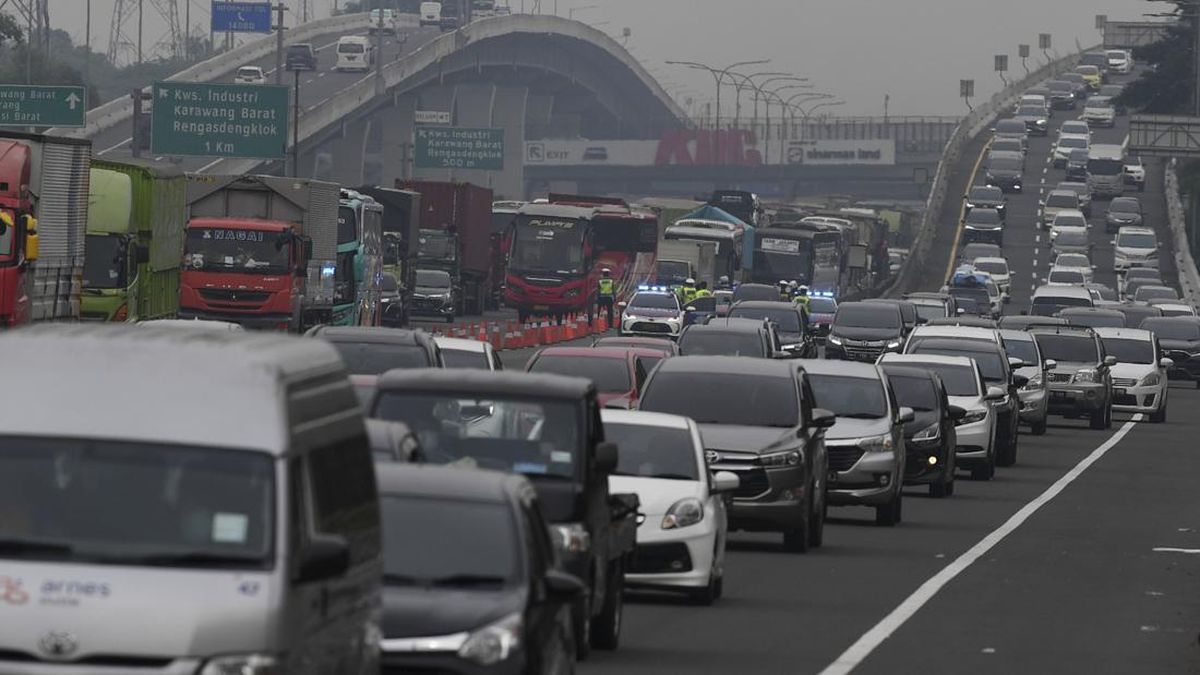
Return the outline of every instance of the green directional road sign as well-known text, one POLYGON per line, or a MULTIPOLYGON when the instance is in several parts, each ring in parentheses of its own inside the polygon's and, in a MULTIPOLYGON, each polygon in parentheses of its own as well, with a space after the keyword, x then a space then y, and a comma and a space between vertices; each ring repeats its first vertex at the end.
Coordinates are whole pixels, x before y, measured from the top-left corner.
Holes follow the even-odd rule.
POLYGON ((85 125, 86 103, 86 89, 80 86, 49 86, 0 84, 0 126, 38 126, 81 127, 85 125))
POLYGON ((415 132, 415 167, 427 169, 445 169, 502 170, 504 163, 504 130, 497 128, 470 128, 417 126, 415 132))
POLYGON ((155 154, 261 158, 282 158, 286 154, 289 123, 289 90, 287 86, 265 85, 156 82, 153 86, 152 130, 151 149, 155 154))

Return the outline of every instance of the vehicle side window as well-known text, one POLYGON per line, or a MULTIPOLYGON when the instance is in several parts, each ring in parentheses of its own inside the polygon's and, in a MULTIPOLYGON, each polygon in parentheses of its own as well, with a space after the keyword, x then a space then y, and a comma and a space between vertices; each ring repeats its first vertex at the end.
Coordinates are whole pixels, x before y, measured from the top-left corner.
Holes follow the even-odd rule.
POLYGON ((537 516, 531 509, 531 505, 522 503, 519 509, 522 520, 522 528, 524 532, 525 547, 528 552, 530 577, 535 580, 543 577, 548 567, 552 565, 551 551, 547 549, 542 540, 547 536, 545 524, 540 522, 537 516))
POLYGON ((636 389, 639 393, 643 390, 647 377, 647 371, 643 360, 639 357, 635 357, 635 379, 636 389))
POLYGON ((503 365, 498 353, 493 351, 491 354, 492 365, 494 370, 498 371, 503 370, 503 365))
POLYGON ((801 375, 799 384, 800 392, 800 398, 803 422, 806 424, 812 419, 812 403, 815 397, 812 392, 810 384, 806 376, 801 375))
POLYGON ((306 458, 313 502, 312 506, 313 528, 315 532, 343 536, 350 546, 351 565, 362 563, 380 555, 380 517, 373 464, 366 436, 356 436, 317 449, 309 453, 306 458))
POLYGON ((292 458, 288 464, 288 537, 289 557, 293 566, 288 573, 293 576, 299 572, 297 565, 300 553, 306 545, 309 538, 310 524, 307 494, 304 473, 304 465, 301 458, 292 458))

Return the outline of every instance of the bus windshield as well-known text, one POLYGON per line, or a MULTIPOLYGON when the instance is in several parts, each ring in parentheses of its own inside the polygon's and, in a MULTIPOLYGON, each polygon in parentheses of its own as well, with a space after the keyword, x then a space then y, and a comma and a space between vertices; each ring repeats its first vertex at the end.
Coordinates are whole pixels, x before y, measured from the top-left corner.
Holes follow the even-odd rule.
POLYGON ((595 231, 595 244, 598 252, 621 252, 632 253, 654 251, 657 244, 657 225, 655 221, 646 218, 628 217, 599 217, 593 220, 595 231))
POLYGON ((1090 176, 1115 176, 1123 173, 1124 166, 1123 162, 1118 159, 1108 159, 1092 158, 1088 160, 1087 169, 1090 176))
POLYGON ((355 209, 349 206, 340 206, 338 211, 337 232, 337 241, 338 245, 350 243, 356 240, 357 216, 355 209))
POLYGON ((803 284, 811 283, 813 260, 813 245, 811 240, 802 240, 765 237, 760 240, 760 250, 756 256, 766 270, 764 278, 772 280, 782 279, 795 280, 803 284))
POLYGON ((576 275, 583 273, 584 244, 583 239, 585 229, 583 223, 576 220, 525 216, 518 216, 509 261, 510 270, 517 272, 545 272, 576 275))

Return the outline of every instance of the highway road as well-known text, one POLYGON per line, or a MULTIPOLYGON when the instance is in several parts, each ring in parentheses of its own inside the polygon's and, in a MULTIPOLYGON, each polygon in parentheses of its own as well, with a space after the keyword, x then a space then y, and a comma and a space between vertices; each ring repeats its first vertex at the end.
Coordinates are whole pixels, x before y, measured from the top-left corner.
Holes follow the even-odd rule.
MULTIPOLYGON (((326 34, 312 41, 318 56, 318 70, 300 72, 300 100, 302 108, 307 109, 324 102, 339 91, 364 79, 374 77, 374 72, 338 72, 333 69, 335 59, 334 48, 339 38, 348 34, 367 35, 365 28, 358 31, 326 34)), ((416 28, 400 28, 397 35, 387 35, 383 37, 382 53, 385 64, 399 59, 441 35, 437 27, 416 28)), ((131 121, 126 121, 95 136, 92 140, 96 155, 103 158, 117 160, 130 157, 131 121)), ((189 171, 203 170, 219 172, 219 161, 209 157, 185 157, 180 166, 189 171)), ((240 65, 256 65, 263 68, 269 84, 274 82, 275 57, 273 53, 265 58, 240 65)), ((214 82, 232 82, 235 69, 214 82)), ((290 87, 294 77, 288 71, 282 81, 290 87)), ((147 151, 146 156, 154 156, 147 151)))

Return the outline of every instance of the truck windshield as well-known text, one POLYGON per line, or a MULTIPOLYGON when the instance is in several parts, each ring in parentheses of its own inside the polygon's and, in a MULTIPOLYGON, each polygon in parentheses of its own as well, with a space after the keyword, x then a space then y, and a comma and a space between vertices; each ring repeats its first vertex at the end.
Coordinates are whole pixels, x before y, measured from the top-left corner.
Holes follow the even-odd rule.
POLYGON ((454 261, 456 257, 456 251, 454 245, 454 239, 448 235, 440 232, 422 231, 418 238, 418 258, 423 259, 445 261, 454 261))
POLYGON ((335 305, 343 305, 355 302, 357 293, 356 274, 356 251, 338 252, 337 254, 334 281, 334 296, 333 301, 335 305))
POLYGON ((548 272, 571 275, 578 275, 583 273, 584 243, 583 239, 584 227, 580 222, 573 220, 518 216, 509 263, 511 270, 518 272, 548 272))
POLYGON ((192 269, 267 274, 284 274, 288 272, 290 247, 279 237, 281 233, 255 230, 212 228, 188 229, 185 242, 184 267, 192 269))
POLYGON ((0 437, 0 558, 104 564, 207 568, 268 569, 272 566, 274 466, 268 454, 249 451, 185 447, 115 441, 0 437))
POLYGON ((516 530, 513 515, 505 503, 434 497, 383 495, 381 501, 384 542, 384 580, 386 585, 441 586, 470 585, 474 588, 488 585, 501 586, 516 579, 519 565, 515 543, 522 539, 516 530))
POLYGON ((595 245, 600 252, 631 253, 654 251, 657 244, 657 221, 647 218, 611 217, 600 217, 595 219, 595 245))
POLYGON ((357 215, 355 209, 349 206, 340 206, 338 213, 337 244, 344 244, 354 242, 357 238, 357 215))
POLYGON ((661 284, 673 284, 682 283, 690 274, 690 269, 687 261, 663 260, 657 261, 657 282, 661 284))
POLYGON ((378 399, 372 417, 404 422, 416 433, 428 462, 438 464, 457 464, 541 476, 572 478, 577 474, 582 445, 579 406, 570 401, 529 398, 476 398, 473 394, 445 392, 420 393, 384 390, 378 399))
POLYGON ((85 256, 83 278, 83 287, 91 289, 105 289, 122 288, 126 286, 125 261, 125 248, 121 237, 117 235, 88 235, 85 239, 85 256))
MULTIPOLYGON (((11 260, 13 253, 13 243, 15 235, 15 227, 3 226, 3 232, 0 232, 0 262, 11 260)), ((14 215, 11 210, 3 210, 11 217, 14 215)))

